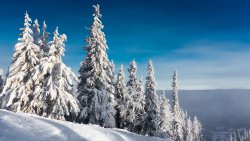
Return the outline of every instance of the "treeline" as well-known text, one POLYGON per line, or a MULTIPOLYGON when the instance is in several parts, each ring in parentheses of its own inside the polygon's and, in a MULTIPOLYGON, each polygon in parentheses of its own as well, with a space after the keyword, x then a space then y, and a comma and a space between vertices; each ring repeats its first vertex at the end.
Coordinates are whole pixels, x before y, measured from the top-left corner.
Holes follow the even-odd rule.
POLYGON ((90 34, 86 40, 87 45, 85 46, 86 56, 80 66, 78 79, 74 74, 62 61, 62 57, 66 48, 64 43, 67 39, 66 34, 59 34, 57 27, 53 33, 53 38, 51 42, 47 30, 47 26, 44 21, 40 32, 40 25, 36 19, 33 24, 27 12, 25 13, 24 27, 20 29, 22 32, 15 47, 11 65, 9 67, 0 97, 0 102, 1 108, 7 109, 16 112, 22 112, 34 114, 54 119, 63 120, 87 124, 96 124, 104 127, 111 128, 116 127, 140 134, 165 138, 170 138, 176 141, 198 141, 202 140, 201 124, 195 116, 193 120, 180 107, 178 97, 178 90, 177 71, 174 72, 172 85, 173 89, 172 95, 174 100, 170 103, 165 95, 158 96, 156 92, 156 83, 153 64, 151 60, 148 63, 148 73, 145 83, 137 77, 137 66, 134 60, 130 63, 128 70, 129 76, 126 84, 123 66, 120 67, 116 79, 114 71, 115 67, 113 62, 109 60, 106 51, 108 49, 102 23, 100 19, 101 17, 99 5, 94 6, 93 23, 89 30, 90 34), (74 92, 74 85, 77 84, 77 91, 75 96, 74 92))
POLYGON ((229 140, 232 141, 250 141, 250 129, 246 129, 245 128, 241 129, 231 129, 227 131, 230 132, 229 140))

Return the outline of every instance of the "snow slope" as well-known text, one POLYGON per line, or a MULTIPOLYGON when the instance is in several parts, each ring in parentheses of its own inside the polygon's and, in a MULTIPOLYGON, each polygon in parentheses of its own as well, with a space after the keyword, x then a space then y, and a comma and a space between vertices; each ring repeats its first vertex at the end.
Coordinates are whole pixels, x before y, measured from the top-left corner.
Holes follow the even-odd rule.
MULTIPOLYGON (((0 109, 0 141, 164 141, 161 139, 137 135, 124 130, 118 129, 107 129, 100 127, 96 125, 89 125, 79 124, 63 121, 54 120, 41 117, 34 115, 27 114, 21 113, 15 113, 8 111, 0 109)), ((169 140, 164 140, 165 141, 169 140)))

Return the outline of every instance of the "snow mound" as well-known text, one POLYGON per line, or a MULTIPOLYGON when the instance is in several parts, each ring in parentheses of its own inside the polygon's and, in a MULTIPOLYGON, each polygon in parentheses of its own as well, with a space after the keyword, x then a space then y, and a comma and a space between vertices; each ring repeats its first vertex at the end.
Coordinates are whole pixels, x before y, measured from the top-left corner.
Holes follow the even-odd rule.
MULTIPOLYGON (((153 137, 149 137, 143 136, 128 132, 129 131, 118 129, 106 129, 96 125, 92 125, 78 124, 70 122, 55 120, 45 118, 34 115, 21 113, 15 113, 8 111, 0 109, 0 141, 59 141, 164 141, 161 139, 153 137)), ((169 140, 164 140, 165 141, 169 140)))

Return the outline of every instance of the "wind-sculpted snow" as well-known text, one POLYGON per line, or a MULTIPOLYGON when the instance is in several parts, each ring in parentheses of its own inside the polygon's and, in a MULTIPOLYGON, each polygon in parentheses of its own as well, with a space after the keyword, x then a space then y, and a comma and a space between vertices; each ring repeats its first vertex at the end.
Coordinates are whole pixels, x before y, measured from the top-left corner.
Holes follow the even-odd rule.
MULTIPOLYGON (((41 117, 35 115, 20 113, 13 113, 9 111, 4 110, 0 109, 0 141, 163 141, 162 139, 152 137, 148 137, 135 134, 124 130, 118 129, 107 129, 96 125, 92 125, 78 124, 70 122, 54 120, 41 117)), ((165 139, 165 141, 171 141, 165 139)))

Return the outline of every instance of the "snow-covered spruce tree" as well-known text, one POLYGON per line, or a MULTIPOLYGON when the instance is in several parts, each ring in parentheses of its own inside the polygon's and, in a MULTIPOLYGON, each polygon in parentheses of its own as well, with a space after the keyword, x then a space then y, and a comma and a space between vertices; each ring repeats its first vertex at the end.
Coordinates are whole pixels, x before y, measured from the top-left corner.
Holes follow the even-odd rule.
POLYGON ((181 121, 183 136, 183 140, 186 140, 188 135, 187 126, 187 121, 188 117, 187 110, 185 113, 182 108, 180 112, 181 117, 181 121))
POLYGON ((135 117, 133 125, 134 125, 133 132, 140 134, 144 134, 145 120, 145 114, 146 116, 145 109, 145 101, 144 88, 142 79, 142 77, 139 81, 137 88, 137 93, 134 95, 133 95, 135 111, 134 110, 135 114, 135 117))
POLYGON ((229 141, 233 141, 233 137, 231 132, 230 134, 229 139, 229 141))
POLYGON ((111 75, 112 69, 110 66, 110 62, 106 53, 108 47, 106 43, 105 35, 102 30, 103 28, 102 22, 100 20, 101 17, 99 5, 95 5, 97 6, 93 6, 95 10, 94 15, 94 21, 90 29, 90 35, 87 39, 87 45, 84 49, 88 52, 85 59, 81 65, 79 71, 80 77, 79 75, 78 94, 78 99, 80 103, 81 107, 81 111, 78 120, 82 123, 86 123, 97 124, 101 126, 108 127, 115 127, 116 124, 115 119, 116 111, 115 109, 116 103, 114 99, 114 88, 111 75))
POLYGON ((180 116, 180 110, 181 112, 179 104, 178 91, 178 86, 177 75, 177 71, 175 70, 174 72, 172 85, 173 89, 172 94, 173 101, 172 104, 172 108, 174 116, 176 115, 180 116))
POLYGON ((172 135, 172 122, 173 118, 172 116, 171 107, 168 100, 165 95, 165 94, 160 96, 160 113, 161 117, 160 126, 160 137, 165 138, 170 138, 172 135))
POLYGON ((250 141, 250 129, 247 130, 247 135, 246 140, 249 141, 250 141))
POLYGON ((116 81, 115 80, 115 65, 112 59, 110 62, 110 66, 109 64, 110 68, 109 70, 110 72, 108 73, 109 75, 113 85, 115 85, 116 81))
POLYGON ((236 136, 237 140, 237 141, 241 141, 241 135, 240 130, 236 130, 236 134, 237 138, 236 136))
POLYGON ((44 20, 42 30, 42 34, 40 38, 39 45, 43 52, 43 56, 47 56, 47 55, 49 52, 49 46, 48 42, 49 34, 46 30, 47 30, 47 26, 45 21, 44 20))
POLYGON ((127 93, 125 83, 124 81, 125 77, 124 79, 125 75, 123 70, 123 66, 122 64, 118 72, 115 84, 114 83, 115 91, 115 98, 117 103, 118 103, 120 104, 116 105, 116 111, 117 109, 116 116, 116 123, 118 128, 123 128, 120 126, 121 122, 120 116, 121 110, 121 106, 119 106, 122 101, 123 96, 124 98, 125 93, 127 93))
POLYGON ((146 100, 145 106, 146 116, 145 123, 145 127, 146 133, 150 136, 159 136, 159 132, 160 128, 159 124, 160 122, 160 107, 158 97, 156 93, 156 83, 154 75, 154 70, 152 61, 150 60, 148 64, 148 76, 146 77, 145 88, 145 95, 146 97, 145 102, 146 100))
POLYGON ((40 55, 40 51, 39 47, 34 43, 31 27, 30 29, 31 23, 30 25, 31 21, 28 14, 26 11, 24 23, 24 28, 19 29, 22 31, 21 38, 17 39, 20 41, 15 45, 15 50, 12 61, 11 65, 9 68, 5 85, 4 86, 1 96, 1 107, 4 108, 9 109, 16 112, 17 111, 23 111, 23 108, 29 105, 30 101, 32 101, 33 97, 32 95, 33 91, 33 83, 31 75, 31 73, 34 67, 39 63, 40 55))
POLYGON ((248 141, 248 132, 245 128, 244 130, 243 135, 244 136, 244 140, 247 141, 248 141))
POLYGON ((33 27, 33 36, 34 44, 38 45, 39 47, 40 35, 40 28, 38 27, 40 27, 37 18, 34 22, 33 27))
POLYGON ((246 141, 250 141, 250 134, 249 129, 244 129, 243 136, 244 136, 243 140, 246 141))
POLYGON ((117 103, 120 103, 117 106, 117 113, 118 117, 116 121, 117 121, 117 127, 120 128, 124 128, 130 131, 131 131, 133 123, 134 115, 134 111, 133 100, 130 95, 129 96, 126 90, 126 86, 124 81, 125 77, 124 71, 123 70, 123 66, 120 67, 122 68, 120 68, 117 76, 117 80, 115 86, 116 93, 116 97, 117 103))
POLYGON ((202 141, 203 139, 202 131, 202 127, 200 122, 195 115, 193 123, 193 140, 196 141, 202 141))
POLYGON ((247 134, 246 129, 244 129, 241 136, 242 141, 245 141, 246 139, 247 134))
POLYGON ((231 140, 233 141, 237 141, 237 135, 235 131, 235 129, 231 134, 233 139, 231 140))
POLYGON ((186 121, 187 123, 186 122, 187 128, 187 135, 185 141, 193 141, 193 126, 191 118, 190 117, 186 119, 188 120, 186 121))
MULTIPOLYGON (((4 82, 3 75, 3 71, 4 70, 0 69, 0 95, 1 93, 3 88, 4 82)), ((1 108, 1 107, 0 106, 0 108, 1 108)))
POLYGON ((179 104, 178 93, 178 86, 177 75, 177 71, 175 70, 174 72, 172 85, 173 89, 172 94, 173 100, 172 104, 173 122, 172 124, 173 128, 173 140, 176 141, 181 141, 183 140, 183 136, 182 121, 181 112, 179 104))
POLYGON ((143 92, 142 82, 138 81, 137 74, 136 76, 137 70, 137 66, 135 61, 134 59, 131 63, 130 61, 130 66, 128 70, 129 75, 129 79, 126 86, 127 86, 127 90, 128 94, 132 97, 133 101, 133 106, 132 104, 134 110, 133 111, 134 115, 132 120, 133 122, 133 127, 131 131, 136 133, 143 134, 144 124, 145 112, 144 108, 145 102, 145 98, 143 92))
POLYGON ((199 126, 199 137, 200 141, 204 140, 203 139, 202 126, 201 122, 198 120, 199 126))
POLYGON ((62 56, 64 55, 65 47, 64 43, 67 38, 65 34, 60 35, 58 32, 58 28, 55 29, 52 43, 50 41, 50 50, 48 56, 42 59, 40 65, 36 69, 33 76, 33 80, 37 83, 36 88, 34 92, 34 98, 31 102, 31 106, 29 108, 28 113, 34 113, 38 115, 54 119, 74 121, 79 113, 79 106, 77 100, 73 96, 73 85, 77 80, 77 79, 71 69, 66 66, 62 61, 62 56))

